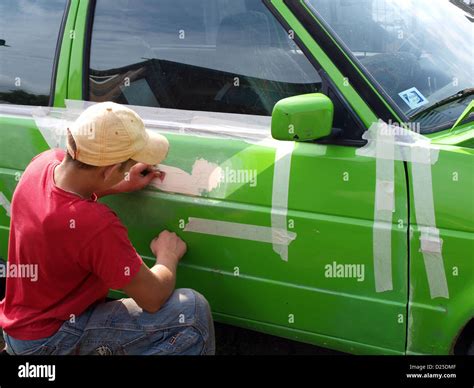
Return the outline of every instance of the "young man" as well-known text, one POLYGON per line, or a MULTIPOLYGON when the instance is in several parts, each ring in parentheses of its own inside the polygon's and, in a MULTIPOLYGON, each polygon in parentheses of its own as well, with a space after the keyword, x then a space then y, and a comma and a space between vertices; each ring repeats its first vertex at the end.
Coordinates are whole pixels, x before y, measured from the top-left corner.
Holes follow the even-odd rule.
POLYGON ((156 265, 149 270, 128 240, 127 231, 113 211, 96 199, 105 195, 140 190, 161 174, 152 168, 166 157, 169 143, 163 136, 146 131, 142 120, 135 112, 118 104, 108 102, 94 105, 83 112, 68 133, 67 153, 61 150, 49 150, 35 157, 25 171, 13 195, 9 244, 8 265, 32 270, 23 274, 38 273, 35 277, 7 277, 5 298, 0 303, 0 320, 8 353, 21 355, 40 354, 213 354, 215 350, 213 323, 208 303, 202 295, 191 289, 174 289, 177 264, 186 251, 186 245, 176 234, 164 231, 151 242, 150 249, 156 257, 156 265), (123 290, 130 298, 105 303, 105 298, 110 288, 123 290))

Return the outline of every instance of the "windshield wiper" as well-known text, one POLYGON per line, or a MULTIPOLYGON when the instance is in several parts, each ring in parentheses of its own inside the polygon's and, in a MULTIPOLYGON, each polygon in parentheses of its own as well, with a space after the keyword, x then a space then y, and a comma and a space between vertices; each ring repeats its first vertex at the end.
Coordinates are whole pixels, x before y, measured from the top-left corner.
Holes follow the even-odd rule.
POLYGON ((462 90, 429 106, 425 108, 411 116, 410 115, 410 119, 415 119, 419 117, 419 116, 423 114, 431 111, 443 105, 445 105, 449 103, 469 96, 474 94, 474 88, 469 88, 462 90))

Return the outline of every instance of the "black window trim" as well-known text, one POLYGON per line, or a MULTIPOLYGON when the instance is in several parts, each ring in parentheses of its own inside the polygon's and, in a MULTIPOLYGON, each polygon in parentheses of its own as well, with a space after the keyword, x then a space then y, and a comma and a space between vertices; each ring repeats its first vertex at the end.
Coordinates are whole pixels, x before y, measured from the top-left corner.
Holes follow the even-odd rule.
POLYGON ((61 53, 61 48, 64 36, 65 28, 69 14, 70 7, 71 3, 71 0, 66 0, 66 5, 63 14, 60 27, 57 38, 52 71, 50 85, 50 93, 48 105, 50 107, 54 106, 56 90, 57 70, 59 65, 59 61, 61 53))
MULTIPOLYGON (((329 76, 323 68, 319 72, 320 76, 324 79, 329 88, 336 96, 340 102, 354 120, 359 129, 363 131, 367 131, 367 126, 363 123, 359 116, 354 110, 329 76)), ((358 147, 366 146, 368 140, 359 139, 331 138, 331 136, 315 141, 319 144, 336 145, 358 147)))

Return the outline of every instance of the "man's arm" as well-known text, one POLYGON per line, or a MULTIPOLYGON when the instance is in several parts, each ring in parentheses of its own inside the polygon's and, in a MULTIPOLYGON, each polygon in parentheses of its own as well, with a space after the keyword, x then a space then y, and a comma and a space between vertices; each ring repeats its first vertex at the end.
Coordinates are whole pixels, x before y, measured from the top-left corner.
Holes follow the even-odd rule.
POLYGON ((138 305, 144 310, 150 313, 157 312, 170 296, 175 289, 176 272, 177 266, 179 261, 186 251, 186 244, 174 233, 167 231, 163 231, 159 236, 152 241, 150 247, 157 259, 156 264, 150 269, 143 263, 138 272, 131 281, 123 290, 129 297, 133 298, 138 305))

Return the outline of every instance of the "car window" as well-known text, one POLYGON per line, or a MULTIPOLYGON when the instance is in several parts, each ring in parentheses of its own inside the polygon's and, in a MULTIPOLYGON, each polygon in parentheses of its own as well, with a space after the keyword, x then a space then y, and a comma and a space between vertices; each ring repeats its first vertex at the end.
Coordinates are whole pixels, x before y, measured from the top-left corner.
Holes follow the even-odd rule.
POLYGON ((237 0, 159 0, 97 0, 93 21, 90 51, 88 94, 90 101, 113 101, 126 104, 189 110, 208 111, 270 116, 276 101, 290 96, 321 91, 321 79, 317 72, 286 31, 261 1, 237 0))
POLYGON ((55 55, 61 23, 66 7, 67 0, 1 0, 0 5, 0 103, 7 103, 25 105, 49 105, 55 55))

